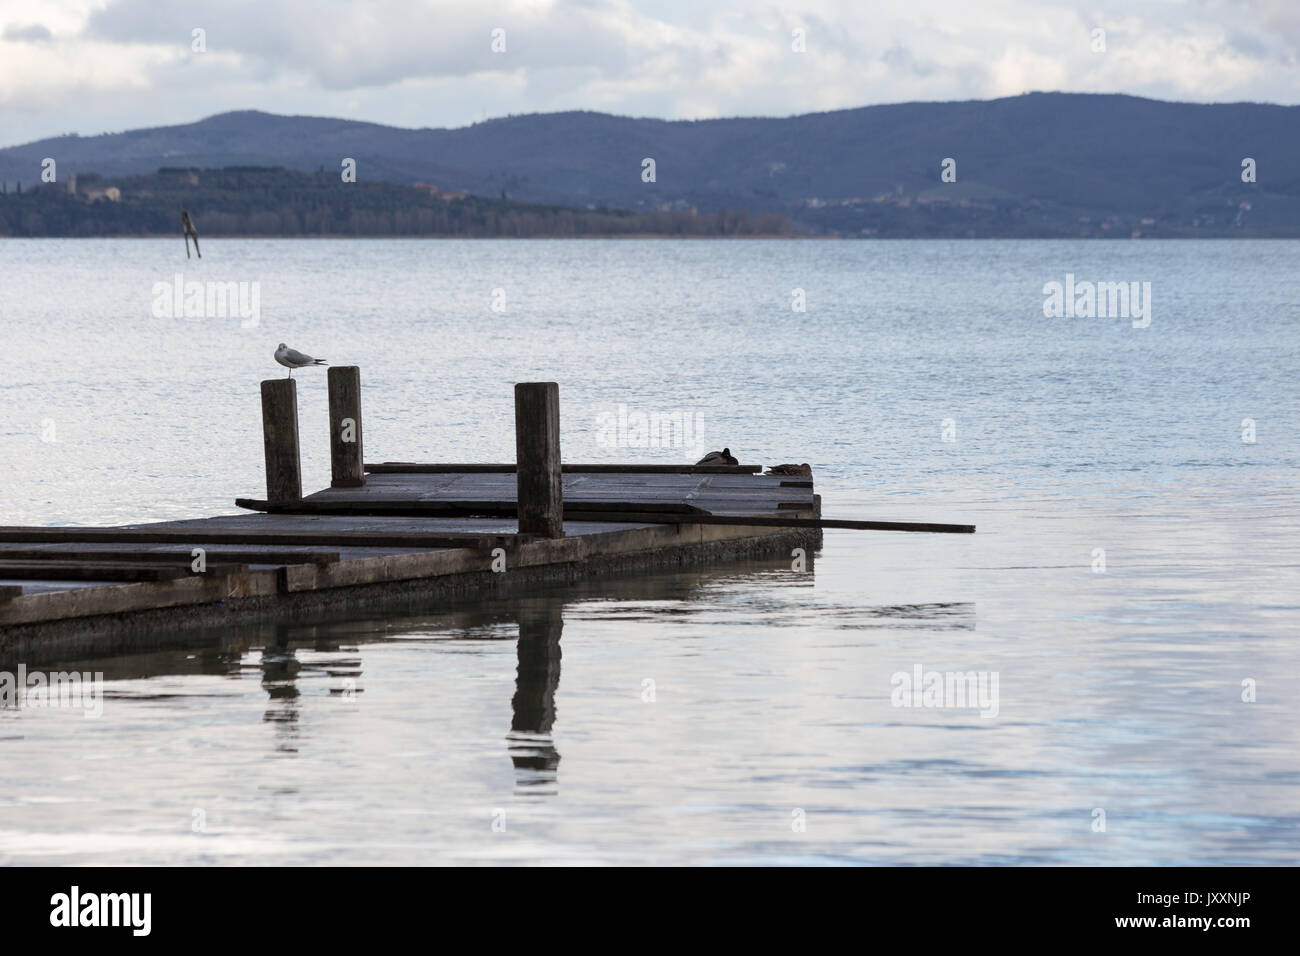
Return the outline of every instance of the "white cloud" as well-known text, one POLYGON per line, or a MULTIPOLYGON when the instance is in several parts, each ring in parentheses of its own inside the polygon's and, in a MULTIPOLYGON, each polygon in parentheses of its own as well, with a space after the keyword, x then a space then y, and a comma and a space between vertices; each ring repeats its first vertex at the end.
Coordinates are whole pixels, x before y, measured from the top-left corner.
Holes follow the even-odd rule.
POLYGON ((0 142, 16 143, 74 129, 84 133, 189 121, 231 108, 352 116, 403 126, 458 125, 507 113, 583 109, 674 118, 737 115, 778 115, 908 100, 985 98, 1035 90, 1130 93, 1169 99, 1300 102, 1300 5, 1293 0, 1136 0, 1118 14, 1068 0, 915 0, 889 7, 852 0, 804 0, 796 7, 754 0, 494 0, 480 3, 402 0, 232 0, 210 8, 169 0, 0 0, 0 142), (1107 30, 1107 52, 1092 53, 1089 33, 1097 25, 1107 30), (190 51, 191 30, 206 29, 208 53, 190 51), (506 29, 507 53, 490 51, 492 28, 506 29), (791 29, 807 30, 807 53, 790 50, 791 29))

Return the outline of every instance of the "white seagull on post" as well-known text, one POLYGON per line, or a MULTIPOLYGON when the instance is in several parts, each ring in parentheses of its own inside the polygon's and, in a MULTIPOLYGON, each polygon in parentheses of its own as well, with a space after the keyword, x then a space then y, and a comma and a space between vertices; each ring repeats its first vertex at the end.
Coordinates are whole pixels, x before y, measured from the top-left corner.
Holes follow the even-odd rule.
POLYGON ((307 355, 289 347, 285 343, 280 343, 274 354, 275 360, 281 365, 290 369, 288 377, 292 378, 292 370, 296 368, 327 365, 325 360, 313 358, 307 355))

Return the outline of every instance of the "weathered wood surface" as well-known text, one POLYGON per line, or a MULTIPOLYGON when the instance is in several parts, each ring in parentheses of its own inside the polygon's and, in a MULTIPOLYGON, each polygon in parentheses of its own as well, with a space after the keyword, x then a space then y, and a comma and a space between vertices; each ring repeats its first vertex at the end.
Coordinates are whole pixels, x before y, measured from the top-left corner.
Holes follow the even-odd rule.
POLYGON ((70 586, 64 589, 27 591, 0 606, 0 626, 182 606, 211 603, 249 596, 248 581, 255 573, 247 575, 222 576, 192 575, 170 581, 146 582, 85 586, 70 586))
MULTIPOLYGON (((715 514, 776 514, 782 501, 806 510, 813 508, 814 494, 812 487, 786 488, 777 476, 714 474, 568 474, 562 475, 562 492, 566 519, 575 520, 583 502, 680 503, 715 514)), ((515 475, 506 473, 400 473, 370 475, 364 489, 328 489, 308 496, 303 502, 370 504, 389 501, 470 503, 513 502, 516 498, 515 475)))
MULTIPOLYGON (((743 475, 757 474, 763 470, 763 465, 699 466, 687 464, 593 463, 561 463, 562 473, 625 474, 720 474, 743 475)), ((365 471, 374 474, 451 474, 516 473, 516 465, 512 463, 442 463, 385 462, 364 464, 365 471)))
POLYGON ((878 520, 827 519, 816 517, 776 517, 761 515, 746 516, 738 515, 710 515, 694 517, 670 514, 664 514, 655 519, 652 515, 647 518, 669 524, 727 525, 760 528, 790 528, 867 530, 934 533, 974 533, 976 529, 974 525, 878 520))
MULTIPOLYGON (((346 545, 353 547, 394 547, 417 548, 484 547, 510 535, 465 532, 456 534, 433 531, 406 531, 395 532, 366 530, 337 525, 328 530, 311 528, 310 524, 285 527, 268 527, 260 523, 234 524, 239 518, 257 522, 257 516, 239 516, 231 519, 198 519, 186 522, 165 522, 149 525, 108 528, 0 528, 0 542, 148 543, 199 546, 207 544, 247 545, 262 543, 277 547, 299 545, 311 546, 346 545)), ((298 521, 311 521, 311 517, 303 516, 298 521)))
POLYGON ((333 366, 327 371, 331 461, 331 487, 358 487, 364 485, 360 372, 357 366, 333 366))
POLYGON ((517 491, 515 496, 520 533, 555 538, 563 537, 564 510, 562 486, 558 384, 553 382, 517 383, 514 388, 516 428, 517 491))
MULTIPOLYGON (((293 515, 342 515, 346 516, 383 515, 450 517, 494 517, 507 518, 520 516, 523 509, 512 501, 458 501, 385 499, 371 500, 308 500, 279 504, 261 499, 236 498, 236 507, 267 513, 293 515)), ((617 502, 580 500, 561 503, 565 514, 618 514, 634 512, 655 514, 702 515, 708 512, 678 501, 623 501, 617 502)))
MULTIPOLYGON (((428 542, 447 542, 440 547, 465 547, 480 543, 520 542, 533 540, 534 536, 520 536, 515 529, 516 522, 509 518, 456 517, 298 515, 241 513, 232 515, 166 522, 169 536, 203 534, 218 537, 244 536, 251 544, 241 546, 253 547, 253 541, 277 542, 280 538, 304 538, 321 547, 337 548, 343 559, 359 548, 396 550, 414 547, 428 549, 428 542)), ((602 533, 608 529, 602 525, 587 523, 577 530, 582 533, 602 533)))
POLYGON ((267 498, 276 501, 288 501, 300 499, 302 495, 296 384, 291 378, 261 381, 261 394, 267 498))
POLYGON ((493 548, 505 548, 512 568, 578 563, 594 557, 640 553, 706 542, 761 537, 792 527, 815 528, 787 516, 817 508, 812 489, 783 487, 781 478, 753 474, 685 472, 560 472, 565 537, 552 539, 516 533, 516 478, 512 472, 398 472, 369 474, 364 487, 326 489, 301 500, 303 505, 397 511, 414 503, 415 511, 446 511, 448 505, 480 510, 485 503, 511 513, 496 517, 443 514, 242 514, 114 527, 0 528, 0 562, 26 562, 46 569, 66 560, 105 569, 185 573, 176 579, 112 584, 41 578, 6 581, 0 569, 0 585, 10 597, 0 604, 0 626, 254 597, 267 599, 292 593, 490 571, 493 548), (191 550, 204 547, 208 567, 234 562, 246 566, 234 573, 189 574, 191 550), (777 521, 772 530, 753 526, 752 517, 777 521))
MULTIPOLYGON (((272 599, 282 594, 491 571, 492 554, 466 547, 428 551, 358 550, 342 548, 343 560, 327 565, 302 564, 225 576, 192 575, 172 581, 81 587, 72 581, 62 590, 29 591, 0 605, 0 639, 6 626, 225 601, 234 609, 243 598, 272 599)), ((506 547, 511 568, 571 565, 591 559, 650 553, 667 549, 766 536, 752 528, 709 527, 697 524, 620 524, 608 523, 569 523, 566 538, 547 539, 507 536, 518 543, 506 547)), ((367 531, 392 534, 392 528, 403 525, 414 528, 446 527, 449 519, 391 518, 312 518, 265 516, 241 516, 229 518, 199 519, 188 524, 273 521, 326 523, 361 534, 367 531)), ((460 519, 455 523, 470 527, 494 524, 492 520, 460 519)))
MULTIPOLYGON (((21 548, 0 544, 0 560, 11 561, 16 559, 62 561, 78 560, 89 562, 149 562, 191 564, 195 558, 191 550, 123 550, 104 545, 89 547, 78 544, 56 544, 43 548, 21 548)), ((238 551, 204 548, 204 560, 240 564, 334 563, 340 559, 339 551, 242 550, 238 551)))
MULTIPOLYGON (((0 579, 9 580, 33 579, 47 581, 65 580, 74 581, 167 581, 195 574, 187 567, 160 565, 156 563, 136 563, 105 561, 56 561, 52 560, 20 561, 0 559, 0 579)), ((203 574, 229 574, 247 570, 247 565, 209 564, 203 574)))

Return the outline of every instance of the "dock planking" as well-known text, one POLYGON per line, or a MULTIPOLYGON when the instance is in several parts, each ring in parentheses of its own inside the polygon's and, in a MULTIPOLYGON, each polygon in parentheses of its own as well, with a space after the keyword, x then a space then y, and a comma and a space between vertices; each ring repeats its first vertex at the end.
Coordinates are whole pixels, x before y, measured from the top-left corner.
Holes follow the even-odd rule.
MULTIPOLYGON (((246 573, 223 575, 187 575, 172 581, 142 581, 87 587, 78 582, 8 580, 0 573, 0 587, 34 584, 0 604, 0 650, 5 650, 4 632, 12 626, 150 610, 220 604, 222 617, 234 617, 243 607, 262 612, 289 599, 348 588, 350 594, 368 586, 406 582, 434 582, 463 575, 476 575, 479 584, 489 590, 500 576, 492 573, 493 554, 479 547, 433 547, 419 543, 426 539, 449 540, 441 531, 451 524, 466 531, 465 540, 497 539, 508 556, 510 572, 516 575, 537 570, 602 566, 633 567, 675 550, 710 547, 730 541, 766 541, 768 550, 778 541, 750 528, 708 528, 651 523, 565 522, 565 538, 550 540, 487 533, 504 522, 492 519, 278 516, 248 515, 189 521, 188 526, 217 521, 228 528, 270 519, 291 524, 310 520, 324 537, 339 543, 339 561, 326 564, 307 562, 268 566, 250 566, 246 573)), ((183 533, 197 535, 201 532, 187 529, 183 533)))
MULTIPOLYGON (((514 569, 673 549, 695 543, 771 537, 774 531, 742 527, 690 532, 684 525, 706 516, 703 503, 735 515, 787 513, 779 507, 792 491, 762 475, 587 473, 564 474, 564 538, 549 540, 518 534, 513 502, 514 474, 484 472, 369 475, 363 487, 330 487, 290 504, 277 503, 270 513, 240 514, 112 527, 0 527, 0 588, 8 588, 9 599, 0 602, 0 630, 12 624, 223 601, 233 607, 240 597, 273 601, 278 597, 382 583, 489 571, 494 549, 503 549, 514 569), (83 562, 86 576, 102 574, 103 587, 90 587, 62 569, 43 578, 6 578, 3 566, 19 561, 51 569, 64 562, 83 562), (196 587, 188 567, 194 548, 203 549, 209 568, 204 587, 196 587), (486 510, 489 505, 499 513, 486 516, 455 513, 486 510), (235 561, 245 567, 226 574, 235 561), (382 513, 365 514, 371 504, 382 513)), ((802 506, 812 510, 814 502, 809 488, 802 506)))
POLYGON ((817 547, 824 527, 903 531, 970 532, 974 527, 908 522, 825 520, 812 481, 761 474, 761 465, 711 466, 624 463, 564 464, 560 462, 558 390, 552 382, 516 386, 516 447, 520 464, 361 463, 361 379, 355 366, 330 369, 331 486, 303 497, 300 487, 296 391, 291 382, 272 380, 262 386, 267 495, 263 498, 238 498, 236 506, 255 512, 107 527, 0 527, 0 654, 14 654, 51 635, 83 650, 80 634, 92 641, 133 628, 140 619, 168 629, 260 616, 265 619, 307 607, 344 606, 434 593, 497 592, 507 573, 510 581, 572 580, 604 571, 698 563, 723 556, 789 554, 790 547, 817 547), (78 632, 79 620, 100 621, 78 632))
MULTIPOLYGON (((292 522, 287 528, 214 519, 103 528, 0 528, 0 550, 8 543, 120 544, 168 544, 201 547, 209 545, 266 545, 268 549, 297 545, 314 547, 345 544, 357 547, 402 547, 415 548, 486 547, 510 535, 464 532, 407 530, 392 532, 355 532, 335 526, 332 531, 313 526, 304 521, 292 522)), ((290 559, 297 556, 287 553, 290 559)))
MULTIPOLYGON (((324 562, 338 560, 338 552, 302 549, 284 549, 276 550, 254 547, 244 550, 224 548, 179 549, 172 545, 141 543, 133 546, 115 543, 118 538, 130 541, 138 537, 171 539, 176 533, 158 533, 130 527, 61 527, 4 528, 0 533, 0 565, 24 562, 44 565, 77 564, 143 564, 155 566, 199 567, 216 563, 239 565, 259 562, 275 564, 288 560, 324 562)), ((187 544, 194 535, 186 535, 187 544)))
POLYGON ((187 567, 146 562, 137 563, 110 561, 5 560, 0 555, 0 579, 11 580, 29 579, 50 582, 63 580, 74 581, 168 581, 197 574, 227 574, 247 572, 247 565, 217 564, 208 565, 202 572, 196 572, 187 567))
MULTIPOLYGON (((321 515, 392 515, 409 516, 518 518, 520 513, 516 502, 487 500, 415 500, 403 499, 371 500, 363 498, 344 500, 318 500, 306 499, 292 503, 277 503, 259 499, 236 498, 235 503, 239 507, 271 514, 321 515)), ((638 513, 673 515, 707 515, 702 509, 677 502, 631 500, 618 502, 600 501, 569 501, 561 504, 565 516, 638 513)))
MULTIPOLYGON (((570 463, 560 465, 563 473, 633 474, 642 475, 677 474, 732 474, 737 475, 754 474, 763 471, 762 465, 711 465, 705 466, 651 463, 598 463, 584 464, 570 463)), ((364 472, 376 474, 438 474, 501 473, 514 474, 518 467, 512 463, 441 463, 385 462, 364 464, 364 472)))
MULTIPOLYGON (((713 514, 736 515, 776 513, 782 501, 808 511, 813 508, 815 496, 810 481, 805 488, 783 488, 781 477, 730 473, 564 473, 562 479, 563 503, 566 516, 603 510, 643 513, 656 509, 632 506, 657 505, 683 505, 713 514), (606 505, 621 502, 631 506, 619 510, 606 505)), ((362 488, 329 488, 303 498, 304 511, 347 503, 359 507, 382 508, 385 502, 420 502, 459 505, 462 514, 473 504, 486 507, 513 503, 516 497, 515 475, 508 473, 403 472, 370 475, 362 488)), ((502 517, 509 517, 513 512, 497 510, 502 517)))
MULTIPOLYGON (((73 543, 62 544, 56 543, 44 548, 19 548, 0 544, 0 560, 11 561, 20 559, 54 561, 179 563, 189 565, 195 560, 192 550, 179 551, 167 549, 151 550, 133 549, 123 550, 114 545, 90 542, 83 546, 73 543)), ((339 560, 339 552, 333 551, 244 550, 240 551, 204 549, 206 559, 220 559, 225 562, 238 564, 331 563, 339 560)))

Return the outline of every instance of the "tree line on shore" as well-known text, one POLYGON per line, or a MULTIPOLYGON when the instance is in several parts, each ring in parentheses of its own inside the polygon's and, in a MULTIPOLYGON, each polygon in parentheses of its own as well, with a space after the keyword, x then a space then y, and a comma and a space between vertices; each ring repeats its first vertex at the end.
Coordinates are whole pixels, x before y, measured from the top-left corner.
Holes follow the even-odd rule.
POLYGON ((743 236, 791 234, 791 224, 785 216, 773 213, 752 215, 742 210, 696 213, 693 209, 660 211, 589 209, 521 202, 508 199, 442 193, 433 188, 382 182, 342 182, 339 173, 304 173, 277 167, 227 167, 220 169, 162 169, 151 175, 107 178, 91 173, 78 175, 75 181, 48 183, 32 188, 0 192, 0 236, 32 237, 160 236, 178 233, 180 208, 188 209, 202 236, 457 236, 461 237, 670 236, 743 236), (106 187, 116 187, 116 200, 103 196, 106 187))

